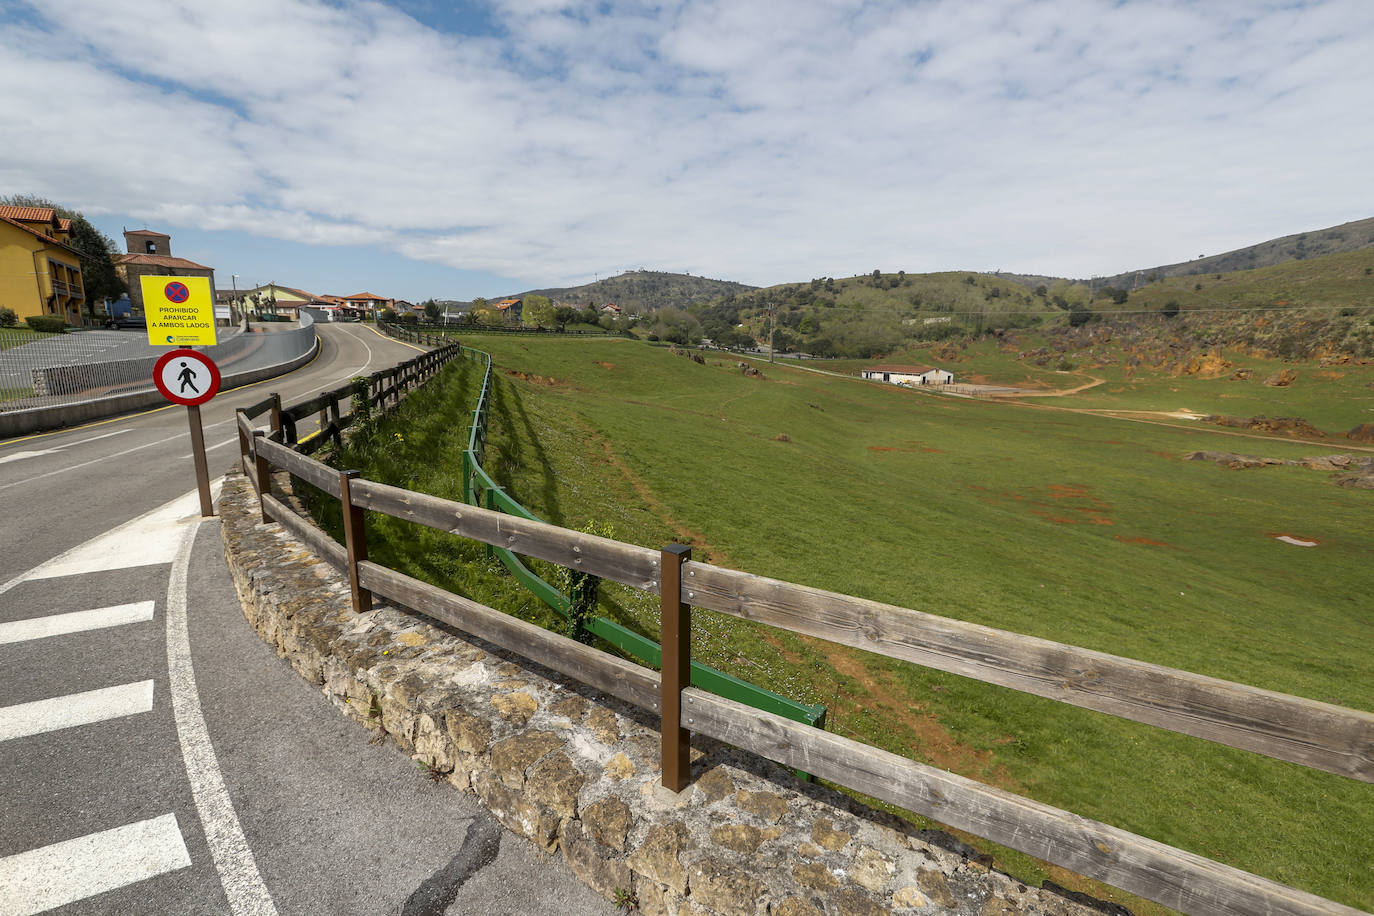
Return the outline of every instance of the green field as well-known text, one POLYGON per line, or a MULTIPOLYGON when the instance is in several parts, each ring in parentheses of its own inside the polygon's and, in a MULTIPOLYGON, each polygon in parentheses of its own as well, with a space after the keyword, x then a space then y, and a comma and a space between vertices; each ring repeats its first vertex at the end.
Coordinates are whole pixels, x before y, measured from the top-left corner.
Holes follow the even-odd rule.
MULTIPOLYGON (((1308 418, 1334 430, 1351 419, 1344 405, 1322 414, 1320 388, 1171 378, 1120 378, 1077 395, 1024 406, 950 398, 758 362, 765 377, 746 377, 730 356, 701 363, 636 341, 481 338, 498 366, 486 467, 521 502, 547 520, 573 527, 609 523, 618 539, 655 547, 674 539, 693 543, 697 559, 1364 710, 1374 710, 1368 648, 1374 641, 1374 615, 1369 596, 1374 557, 1374 492, 1334 487, 1323 473, 1289 466, 1237 471, 1180 457, 1206 448, 1287 457, 1337 452, 1341 446, 1235 439, 1197 424, 1155 425, 1044 407, 1201 408, 1235 390, 1254 394, 1232 413, 1277 412, 1275 397, 1299 396, 1308 418), (1312 549, 1274 539, 1282 533, 1320 542, 1312 549)), ((698 659, 801 700, 828 704, 831 729, 1355 906, 1374 910, 1369 838, 1374 835, 1374 787, 964 679, 754 628, 729 618, 700 613, 693 641, 698 659)), ((343 459, 376 479, 457 498, 456 461, 480 375, 471 363, 450 369, 343 459)), ((535 620, 546 616, 472 544, 388 520, 371 521, 375 557, 535 620)), ((657 628, 654 596, 608 588, 604 612, 652 634, 657 628)), ((1028 881, 1071 879, 1022 856, 998 850, 999 864, 1028 881)), ((1025 373, 1025 367, 1006 357, 1001 369, 1025 373)))

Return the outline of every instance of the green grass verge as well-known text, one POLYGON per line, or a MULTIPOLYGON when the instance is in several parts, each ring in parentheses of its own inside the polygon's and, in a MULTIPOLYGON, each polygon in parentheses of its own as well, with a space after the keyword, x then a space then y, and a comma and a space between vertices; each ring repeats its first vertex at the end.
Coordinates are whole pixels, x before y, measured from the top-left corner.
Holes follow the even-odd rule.
POLYGON ((42 333, 16 327, 17 328, 0 328, 0 352, 15 347, 21 346, 57 335, 46 333, 42 333))
MULTIPOLYGON (((1241 472, 1179 458, 1191 450, 1233 448, 1234 442, 1206 429, 1145 425, 1094 415, 952 399, 761 363, 765 378, 742 376, 735 357, 694 361, 633 342, 492 337, 481 340, 498 364, 486 469, 531 511, 561 525, 610 524, 618 539, 655 547, 674 539, 694 543, 697 557, 762 574, 1366 710, 1374 710, 1367 648, 1374 634, 1368 587, 1374 543, 1368 524, 1374 493, 1335 488, 1317 471, 1280 467, 1241 472), (1295 548, 1274 539, 1279 532, 1320 540, 1318 548, 1295 548)), ((1374 835, 1374 787, 888 659, 840 656, 823 646, 702 612, 693 635, 698 659, 802 701, 828 703, 835 730, 1351 905, 1374 908, 1367 838, 1374 835)), ((447 496, 457 495, 457 458, 479 376, 474 365, 459 365, 403 407, 400 415, 346 459, 377 479, 447 496)), ((370 536, 379 561, 531 618, 549 618, 485 560, 482 548, 400 522, 373 518, 370 536)), ((653 636, 657 618, 652 595, 610 588, 602 612, 653 636)), ((1000 862, 1027 881, 1062 878, 1025 857, 1000 851, 1000 862)), ((1322 446, 1273 442, 1234 450, 1286 456, 1322 452, 1322 446)))

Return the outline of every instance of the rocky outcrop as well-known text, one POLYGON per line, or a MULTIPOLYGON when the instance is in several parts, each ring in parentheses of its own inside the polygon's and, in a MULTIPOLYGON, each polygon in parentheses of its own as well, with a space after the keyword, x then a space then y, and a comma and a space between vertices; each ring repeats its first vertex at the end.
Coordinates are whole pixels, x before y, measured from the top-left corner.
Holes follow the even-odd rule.
POLYGON ((1374 456, 1355 456, 1342 454, 1307 457, 1299 459, 1282 459, 1241 455, 1227 452, 1209 451, 1195 451, 1184 456, 1185 460, 1200 461, 1210 461, 1232 469, 1245 469, 1272 466, 1303 467, 1314 470, 1335 472, 1330 481, 1339 486, 1374 490, 1374 456))
POLYGON ((1301 417, 1277 417, 1257 416, 1246 418, 1215 414, 1202 417, 1202 421, 1226 427, 1244 429, 1275 436, 1315 439, 1326 438, 1326 434, 1301 417))
POLYGON ((274 524, 260 524, 256 498, 245 477, 229 474, 220 501, 224 547, 245 614, 261 637, 357 724, 402 746, 429 773, 479 797, 507 829, 566 861, 576 876, 608 899, 636 903, 638 913, 683 916, 802 916, 806 914, 1047 914, 1087 916, 1095 911, 1059 893, 1032 888, 989 868, 974 851, 947 834, 921 829, 794 776, 791 771, 713 741, 693 738, 691 786, 679 794, 660 786, 659 739, 654 718, 486 643, 389 605, 355 616, 345 578, 274 524))

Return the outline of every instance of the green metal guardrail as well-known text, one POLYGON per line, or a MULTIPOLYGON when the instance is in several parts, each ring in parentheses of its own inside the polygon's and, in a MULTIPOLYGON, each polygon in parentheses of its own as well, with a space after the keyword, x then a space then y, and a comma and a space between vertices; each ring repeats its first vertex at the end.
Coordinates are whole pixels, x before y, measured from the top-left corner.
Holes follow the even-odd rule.
MULTIPOLYGON (((477 358, 485 365, 482 386, 472 417, 467 446, 462 456, 464 500, 469 504, 497 510, 533 521, 543 521, 522 506, 493 481, 482 468, 492 382, 492 362, 489 354, 463 345, 463 353, 477 358)), ((817 727, 824 727, 826 706, 803 704, 700 663, 691 662, 690 681, 692 685, 768 712, 817 727)), ((584 621, 583 629, 621 650, 655 667, 662 665, 660 644, 603 616, 584 621)), ((570 598, 529 569, 517 555, 507 549, 488 546, 489 556, 495 556, 519 582, 541 601, 568 620, 572 619, 570 598)))

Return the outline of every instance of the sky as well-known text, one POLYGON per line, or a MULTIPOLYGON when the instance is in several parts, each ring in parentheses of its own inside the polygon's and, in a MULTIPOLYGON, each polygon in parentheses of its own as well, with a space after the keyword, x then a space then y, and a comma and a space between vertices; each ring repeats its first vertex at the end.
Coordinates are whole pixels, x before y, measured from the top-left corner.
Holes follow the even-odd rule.
POLYGON ((121 244, 124 227, 171 233, 173 253, 215 267, 217 287, 278 283, 320 293, 463 299, 575 284, 643 267, 764 285, 872 272, 978 270, 1089 277, 1189 260, 1280 236, 1374 216, 1374 3, 1363 0, 910 0, 906 2, 707 0, 660 2, 249 0, 142 0, 135 6, 101 0, 0 0, 0 194, 34 193, 78 210, 121 244))

